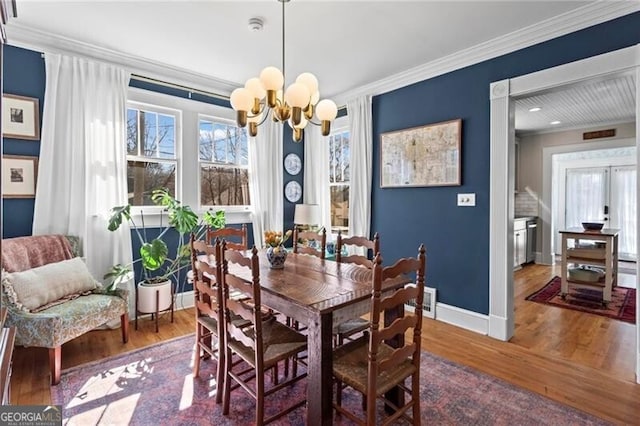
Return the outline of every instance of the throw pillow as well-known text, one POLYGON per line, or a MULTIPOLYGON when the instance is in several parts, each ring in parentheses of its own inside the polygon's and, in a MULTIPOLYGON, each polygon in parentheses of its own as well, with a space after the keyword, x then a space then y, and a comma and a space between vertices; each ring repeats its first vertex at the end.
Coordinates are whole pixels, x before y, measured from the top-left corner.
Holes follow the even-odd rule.
POLYGON ((89 292, 100 286, 92 276, 81 258, 76 257, 68 260, 52 263, 20 272, 7 273, 3 276, 2 283, 9 300, 22 310, 29 312, 36 312, 42 307, 49 306, 56 301, 89 292))

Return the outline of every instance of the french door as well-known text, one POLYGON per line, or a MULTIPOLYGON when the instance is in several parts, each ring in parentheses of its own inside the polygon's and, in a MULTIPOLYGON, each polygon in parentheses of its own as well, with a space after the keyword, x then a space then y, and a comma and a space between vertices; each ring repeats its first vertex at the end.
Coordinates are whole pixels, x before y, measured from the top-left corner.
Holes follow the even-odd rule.
POLYGON ((637 174, 635 165, 624 166, 572 168, 566 168, 565 193, 565 227, 581 227, 582 222, 605 222, 605 227, 620 229, 619 240, 619 258, 626 260, 637 260, 636 222, 636 178, 637 174))

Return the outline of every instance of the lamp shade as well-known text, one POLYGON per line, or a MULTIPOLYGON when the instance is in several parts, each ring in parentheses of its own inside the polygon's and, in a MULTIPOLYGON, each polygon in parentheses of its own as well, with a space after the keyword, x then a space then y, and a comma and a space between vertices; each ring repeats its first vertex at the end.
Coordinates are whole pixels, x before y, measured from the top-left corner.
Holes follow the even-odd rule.
POLYGON ((301 225, 318 225, 320 221, 320 209, 318 204, 296 204, 295 207, 294 220, 294 224, 301 225))

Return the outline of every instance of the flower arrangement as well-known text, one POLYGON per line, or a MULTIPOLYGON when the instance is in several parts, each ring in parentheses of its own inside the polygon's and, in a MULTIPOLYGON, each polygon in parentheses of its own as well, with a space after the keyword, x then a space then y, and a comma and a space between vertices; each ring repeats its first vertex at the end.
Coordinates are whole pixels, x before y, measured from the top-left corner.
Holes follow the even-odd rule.
POLYGON ((292 234, 292 230, 287 230, 284 236, 282 232, 270 231, 264 231, 264 237, 265 245, 268 247, 280 247, 290 238, 292 234))

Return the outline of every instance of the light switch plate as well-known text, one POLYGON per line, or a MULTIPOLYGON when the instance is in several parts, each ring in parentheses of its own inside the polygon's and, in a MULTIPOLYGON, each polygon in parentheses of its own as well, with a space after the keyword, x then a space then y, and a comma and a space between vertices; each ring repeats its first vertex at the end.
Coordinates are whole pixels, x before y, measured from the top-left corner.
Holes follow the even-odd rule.
POLYGON ((459 206, 463 206, 468 207, 477 205, 476 204, 476 194, 474 193, 461 193, 457 194, 457 205, 459 206))

